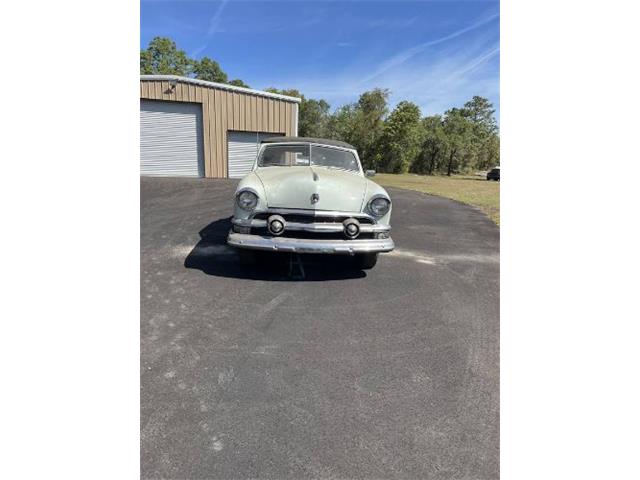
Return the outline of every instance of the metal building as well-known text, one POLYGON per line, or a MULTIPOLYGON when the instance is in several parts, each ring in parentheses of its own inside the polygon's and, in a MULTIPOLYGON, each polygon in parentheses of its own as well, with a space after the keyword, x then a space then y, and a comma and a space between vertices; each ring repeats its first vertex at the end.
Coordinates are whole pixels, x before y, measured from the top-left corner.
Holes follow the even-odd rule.
POLYGON ((262 138, 280 135, 287 136, 297 136, 299 98, 178 76, 144 75, 140 77, 140 175, 161 176, 186 176, 218 178, 240 178, 250 170, 257 151, 257 147, 262 138))

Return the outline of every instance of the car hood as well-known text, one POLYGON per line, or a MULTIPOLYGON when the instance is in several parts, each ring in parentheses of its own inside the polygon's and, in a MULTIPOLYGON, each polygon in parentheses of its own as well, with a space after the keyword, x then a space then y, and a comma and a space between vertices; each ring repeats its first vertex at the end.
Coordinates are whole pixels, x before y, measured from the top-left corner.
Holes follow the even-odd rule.
POLYGON ((367 187, 367 180, 358 174, 323 167, 295 166, 287 167, 265 167, 257 169, 254 173, 258 176, 264 188, 268 207, 274 208, 313 209, 352 212, 360 212, 367 187), (316 203, 312 203, 312 197, 315 193, 319 197, 316 203))

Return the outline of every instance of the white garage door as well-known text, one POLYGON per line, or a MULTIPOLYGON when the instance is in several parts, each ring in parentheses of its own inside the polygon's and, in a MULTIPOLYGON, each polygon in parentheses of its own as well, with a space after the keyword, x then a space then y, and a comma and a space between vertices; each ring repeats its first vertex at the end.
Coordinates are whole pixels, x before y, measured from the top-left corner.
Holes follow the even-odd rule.
POLYGON ((277 136, 281 136, 283 134, 251 132, 236 132, 228 131, 228 174, 229 178, 241 178, 251 171, 256 158, 259 144, 262 139, 277 136))
POLYGON ((140 174, 147 176, 184 176, 195 177, 204 176, 202 114, 201 105, 188 103, 141 100, 140 105, 140 174))

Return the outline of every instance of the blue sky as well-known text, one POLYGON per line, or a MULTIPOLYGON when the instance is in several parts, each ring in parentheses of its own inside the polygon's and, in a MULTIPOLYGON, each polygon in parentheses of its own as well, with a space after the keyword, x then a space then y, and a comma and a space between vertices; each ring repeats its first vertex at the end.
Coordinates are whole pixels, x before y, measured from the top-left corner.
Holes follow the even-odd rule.
POLYGON ((231 78, 241 78, 253 88, 296 88, 309 97, 326 99, 333 108, 356 100, 361 92, 377 87, 391 89, 391 106, 403 99, 418 103, 424 115, 442 112, 453 106, 460 106, 474 95, 485 96, 493 102, 499 119, 499 3, 492 1, 417 0, 413 1, 326 1, 223 0, 197 1, 143 0, 141 4, 141 49, 155 36, 169 36, 192 57, 208 56, 218 61, 231 78))

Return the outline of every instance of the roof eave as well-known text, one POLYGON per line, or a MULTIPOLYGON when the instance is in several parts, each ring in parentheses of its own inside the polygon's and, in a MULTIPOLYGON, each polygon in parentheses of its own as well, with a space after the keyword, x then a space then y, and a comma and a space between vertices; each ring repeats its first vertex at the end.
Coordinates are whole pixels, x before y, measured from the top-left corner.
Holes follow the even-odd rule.
POLYGON ((140 81, 172 81, 196 85, 241 93, 277 99, 295 103, 300 103, 301 99, 297 97, 293 97, 284 95, 231 85, 191 78, 174 75, 140 75, 140 81))

